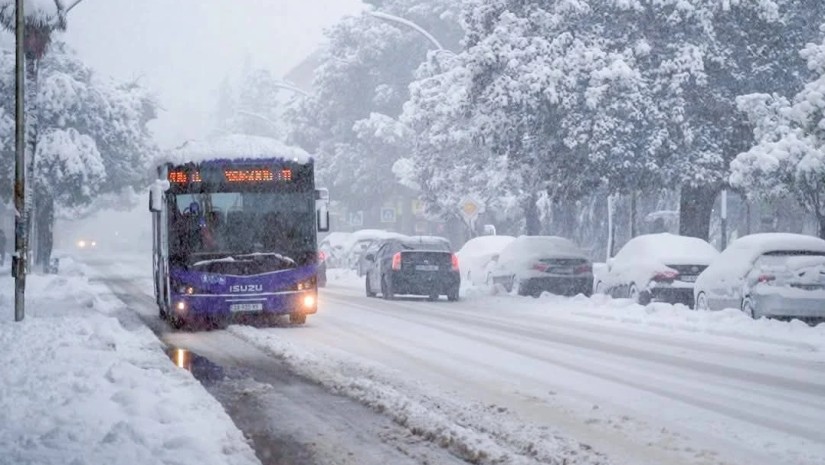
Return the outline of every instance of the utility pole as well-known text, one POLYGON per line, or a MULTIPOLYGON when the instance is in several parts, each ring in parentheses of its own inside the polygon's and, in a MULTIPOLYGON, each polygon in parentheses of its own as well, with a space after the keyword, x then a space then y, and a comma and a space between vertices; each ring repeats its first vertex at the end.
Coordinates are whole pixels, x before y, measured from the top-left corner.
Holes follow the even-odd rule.
POLYGON ((25 31, 24 0, 16 0, 15 35, 16 39, 15 96, 15 173, 14 196, 15 214, 15 250, 12 260, 12 273, 15 279, 15 321, 23 321, 25 314, 25 295, 26 267, 28 257, 27 224, 25 202, 25 154, 26 140, 25 107, 24 103, 25 95, 25 51, 24 47, 25 31))
POLYGON ((721 244, 720 249, 723 250, 727 248, 727 189, 723 189, 721 193, 721 244))

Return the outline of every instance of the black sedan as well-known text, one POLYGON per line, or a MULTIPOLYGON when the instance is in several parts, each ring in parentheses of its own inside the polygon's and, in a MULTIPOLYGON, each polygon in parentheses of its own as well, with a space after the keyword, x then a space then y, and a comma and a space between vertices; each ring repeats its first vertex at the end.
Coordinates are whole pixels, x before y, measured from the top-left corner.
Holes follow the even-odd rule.
POLYGON ((392 300, 397 295, 414 295, 427 296, 432 300, 436 300, 442 295, 446 295, 449 301, 457 301, 459 297, 460 275, 457 257, 451 251, 449 242, 445 238, 429 237, 410 238, 385 240, 375 253, 370 253, 365 257, 370 264, 365 279, 366 296, 373 297, 380 293, 385 299, 392 300))

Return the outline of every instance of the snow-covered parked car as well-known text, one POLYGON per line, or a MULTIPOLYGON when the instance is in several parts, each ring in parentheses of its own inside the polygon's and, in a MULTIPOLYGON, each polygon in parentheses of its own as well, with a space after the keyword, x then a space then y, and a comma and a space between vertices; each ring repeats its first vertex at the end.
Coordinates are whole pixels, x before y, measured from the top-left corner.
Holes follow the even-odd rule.
POLYGON ((474 238, 465 243, 463 247, 456 253, 461 266, 462 280, 475 285, 481 285, 488 282, 492 264, 497 260, 501 251, 508 245, 515 240, 515 237, 504 235, 497 235, 493 236, 482 236, 474 238))
POLYGON ((357 270, 365 252, 375 241, 389 239, 403 239, 407 237, 402 234, 383 230, 369 229, 364 229, 352 233, 344 246, 344 262, 341 266, 350 269, 357 270))
POLYGON ((501 286, 509 292, 515 291, 520 295, 540 296, 544 291, 564 295, 572 295, 583 294, 588 296, 592 294, 593 282, 592 263, 586 253, 569 239, 553 236, 520 236, 502 249, 490 272, 490 282, 494 287, 501 286))
POLYGON ((653 300, 685 304, 692 307, 694 299, 694 284, 698 276, 715 260, 719 253, 713 246, 701 239, 664 233, 637 236, 626 243, 616 255, 607 261, 607 268, 596 285, 596 292, 608 294, 614 297, 629 298, 645 306, 653 300))
POLYGON ((344 264, 345 247, 349 242, 352 233, 344 232, 333 232, 326 235, 321 241, 319 245, 319 252, 323 254, 324 261, 327 268, 341 268, 344 264))
POLYGON ((762 233, 742 237, 733 242, 697 279, 695 290, 697 308, 715 310, 738 308, 753 318, 764 316, 815 319, 825 318, 825 241, 817 237, 785 233, 762 233))

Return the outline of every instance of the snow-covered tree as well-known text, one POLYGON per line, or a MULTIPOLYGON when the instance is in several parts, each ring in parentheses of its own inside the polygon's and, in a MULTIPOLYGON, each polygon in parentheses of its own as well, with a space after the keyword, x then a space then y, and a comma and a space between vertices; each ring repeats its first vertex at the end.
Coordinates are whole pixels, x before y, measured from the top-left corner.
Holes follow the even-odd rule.
MULTIPOLYGON (((528 2, 513 0, 469 0, 464 6, 465 50, 458 62, 470 72, 469 108, 463 110, 477 116, 485 146, 510 160, 509 169, 515 171, 527 219, 535 215, 534 203, 546 190, 551 201, 571 203, 601 186, 611 192, 653 191, 665 185, 681 191, 681 233, 707 238, 711 211, 717 192, 727 180, 729 161, 751 143, 744 116, 736 106, 735 97, 753 91, 773 91, 800 85, 798 76, 803 64, 789 49, 796 43, 800 47, 816 32, 808 18, 823 16, 825 3, 812 1, 771 0, 760 2, 722 2, 711 0, 528 2)), ((538 223, 532 219, 528 231, 536 232, 538 223)))
MULTIPOLYGON (((35 143, 36 151, 31 177, 27 180, 34 194, 39 262, 48 262, 52 238, 51 233, 55 215, 63 211, 75 214, 92 203, 96 196, 139 187, 147 184, 150 174, 150 164, 158 151, 146 124, 155 118, 156 105, 151 95, 137 83, 120 83, 97 76, 64 43, 54 42, 49 54, 42 59, 36 105, 39 129, 35 143)), ((0 159, 5 169, 0 172, 3 188, 0 192, 0 199, 9 200, 13 161, 13 145, 5 142, 13 139, 13 127, 0 124, 0 159)), ((0 68, 3 78, 0 82, 0 91, 13 88, 14 55, 3 52, 0 56, 0 68)), ((3 115, 13 112, 14 99, 8 99, 0 103, 0 123, 3 115)))
POLYGON ((290 130, 288 121, 285 116, 290 106, 294 104, 295 92, 285 88, 286 84, 266 69, 249 69, 243 76, 238 88, 233 90, 227 79, 224 81, 219 92, 217 107, 218 132, 226 134, 244 134, 285 140, 290 130))
MULTIPOLYGON (((403 188, 392 171, 395 162, 409 154, 410 140, 401 140, 410 134, 397 120, 409 95, 408 85, 413 79, 414 72, 427 57, 427 51, 433 46, 415 31, 382 21, 365 13, 358 16, 346 18, 328 31, 328 42, 315 77, 313 95, 303 100, 299 109, 291 114, 295 127, 291 140, 318 156, 320 181, 328 186, 337 199, 342 199, 352 207, 374 213, 372 208, 382 199, 403 188)), ((377 11, 399 16, 415 22, 434 34, 445 47, 457 48, 461 33, 457 20, 460 4, 449 0, 370 0, 377 11)))
MULTIPOLYGON (((774 94, 752 94, 738 98, 739 107, 748 114, 754 127, 754 134, 758 143, 748 151, 738 155, 731 165, 731 184, 742 189, 751 196, 772 199, 791 196, 796 199, 806 211, 814 215, 818 220, 820 237, 825 238, 825 40, 807 45, 800 53, 815 76, 802 90, 790 99, 774 94)), ((825 34, 825 25, 821 30, 825 34)))

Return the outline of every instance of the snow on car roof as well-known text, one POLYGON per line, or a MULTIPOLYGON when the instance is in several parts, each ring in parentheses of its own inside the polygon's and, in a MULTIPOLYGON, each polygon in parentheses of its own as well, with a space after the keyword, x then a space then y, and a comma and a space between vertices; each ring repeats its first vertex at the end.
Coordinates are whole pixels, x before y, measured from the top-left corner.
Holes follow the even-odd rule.
POLYGON ((230 159, 245 158, 250 159, 273 158, 281 158, 303 164, 308 163, 313 159, 307 152, 300 148, 288 145, 276 139, 265 137, 237 134, 231 134, 198 141, 188 141, 181 146, 167 153, 163 162, 179 163, 208 161, 218 159, 230 159))
POLYGON ((789 233, 759 233, 741 237, 732 243, 730 247, 748 249, 752 252, 754 257, 768 252, 785 251, 796 251, 801 250, 819 252, 825 252, 825 240, 812 236, 789 233))
POLYGON ((402 239, 408 237, 403 234, 384 230, 370 229, 365 229, 363 230, 359 230, 351 233, 344 246, 344 250, 349 250, 361 241, 387 239, 402 239))
POLYGON ((481 236, 471 239, 464 244, 460 251, 461 254, 474 253, 478 253, 482 254, 492 252, 498 252, 506 246, 515 240, 516 237, 504 235, 494 235, 492 236, 481 236))
POLYGON ((319 243, 323 244, 324 243, 328 244, 333 247, 345 245, 350 239, 353 233, 345 232, 331 232, 325 237, 321 239, 319 243))
POLYGON ((693 237, 676 235, 669 233, 639 235, 627 242, 620 253, 626 249, 638 258, 642 257, 646 260, 653 260, 665 262, 675 265, 686 264, 709 264, 719 253, 713 246, 701 239, 693 237))
POLYGON ((519 257, 529 257, 549 251, 567 256, 587 257, 587 254, 571 240, 561 237, 555 236, 519 236, 502 250, 502 256, 519 257))
POLYGON ((708 283, 716 282, 723 277, 734 278, 738 279, 744 277, 749 271, 757 258, 766 253, 782 251, 809 251, 825 253, 825 240, 812 236, 789 233, 759 233, 741 237, 734 241, 708 269, 700 275, 697 281, 697 288, 702 288, 708 283))

